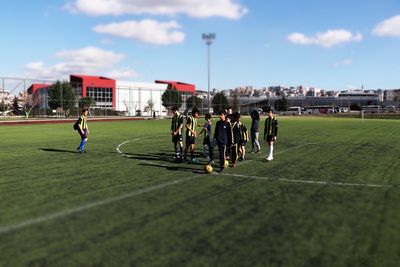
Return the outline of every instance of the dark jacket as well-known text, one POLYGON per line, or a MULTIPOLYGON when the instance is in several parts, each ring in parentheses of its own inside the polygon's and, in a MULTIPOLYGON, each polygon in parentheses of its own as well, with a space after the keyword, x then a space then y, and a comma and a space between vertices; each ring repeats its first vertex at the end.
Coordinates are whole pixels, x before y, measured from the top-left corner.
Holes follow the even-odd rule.
POLYGON ((230 146, 233 142, 232 131, 230 123, 221 120, 217 122, 216 125, 214 133, 214 138, 217 142, 219 144, 230 146))
POLYGON ((251 131, 256 132, 260 131, 259 130, 259 120, 257 119, 253 119, 252 122, 251 131))

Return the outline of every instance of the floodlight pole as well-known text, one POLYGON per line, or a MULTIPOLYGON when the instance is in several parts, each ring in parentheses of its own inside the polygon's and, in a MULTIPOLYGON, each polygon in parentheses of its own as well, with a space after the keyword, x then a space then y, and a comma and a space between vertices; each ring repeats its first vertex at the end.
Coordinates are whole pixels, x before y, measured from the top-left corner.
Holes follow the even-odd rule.
POLYGON ((213 33, 207 33, 209 34, 204 34, 203 33, 202 38, 205 42, 208 48, 207 50, 208 64, 208 113, 210 113, 210 76, 211 62, 210 51, 210 47, 212 43, 215 38, 215 34, 213 33))

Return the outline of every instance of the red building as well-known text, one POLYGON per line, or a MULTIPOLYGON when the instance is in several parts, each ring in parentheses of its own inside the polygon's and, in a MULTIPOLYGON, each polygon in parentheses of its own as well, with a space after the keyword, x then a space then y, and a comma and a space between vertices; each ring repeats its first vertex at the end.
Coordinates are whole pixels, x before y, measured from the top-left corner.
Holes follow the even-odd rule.
POLYGON ((75 89, 76 94, 81 97, 89 97, 93 98, 96 103, 94 107, 103 108, 110 108, 115 109, 116 105, 116 82, 115 80, 100 76, 76 75, 70 75, 70 82, 71 86, 75 89))
POLYGON ((195 85, 193 84, 184 83, 176 81, 170 81, 160 80, 156 80, 155 83, 168 84, 168 89, 175 89, 179 91, 184 93, 184 95, 188 95, 189 94, 194 95, 196 90, 195 85))
POLYGON ((180 92, 181 92, 181 97, 183 101, 183 105, 179 108, 181 112, 186 112, 187 108, 187 100, 191 97, 195 95, 196 88, 194 84, 190 84, 176 81, 158 80, 156 80, 155 83, 167 84, 167 90, 175 89, 180 92))
POLYGON ((51 84, 32 84, 27 90, 28 94, 33 95, 40 89, 46 89, 52 86, 51 84))

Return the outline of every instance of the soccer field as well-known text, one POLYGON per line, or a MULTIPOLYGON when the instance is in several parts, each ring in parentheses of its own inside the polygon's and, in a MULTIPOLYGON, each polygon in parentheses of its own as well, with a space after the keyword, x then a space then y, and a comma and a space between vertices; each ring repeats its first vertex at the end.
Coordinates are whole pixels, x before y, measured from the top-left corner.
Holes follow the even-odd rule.
MULTIPOLYGON (((266 144, 262 142, 263 154, 247 154, 245 161, 239 163, 237 168, 227 168, 224 174, 204 174, 202 164, 176 163, 172 161, 173 149, 169 132, 170 120, 111 122, 89 122, 90 131, 87 154, 78 154, 76 150, 80 138, 72 129, 72 124, 0 126, 0 266, 264 266, 400 266, 400 163, 400 121, 320 118, 279 118, 280 128, 272 162, 266 162, 266 144)), ((198 151, 203 140, 197 139, 198 151)), ((250 120, 245 120, 246 125, 250 127, 250 120)))

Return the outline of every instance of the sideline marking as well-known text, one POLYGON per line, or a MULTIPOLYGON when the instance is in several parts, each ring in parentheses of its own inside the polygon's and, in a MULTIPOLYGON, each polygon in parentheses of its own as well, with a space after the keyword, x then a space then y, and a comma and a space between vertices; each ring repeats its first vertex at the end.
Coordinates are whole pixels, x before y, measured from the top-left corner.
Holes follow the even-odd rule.
POLYGON ((170 186, 175 185, 189 181, 201 176, 200 174, 168 182, 138 190, 119 196, 105 199, 97 201, 78 207, 59 212, 54 213, 47 215, 24 221, 19 223, 13 224, 6 226, 0 227, 0 234, 4 234, 12 231, 17 230, 31 226, 37 224, 51 220, 56 219, 85 211, 90 209, 109 204, 137 196, 146 193, 165 188, 170 186))
MULTIPOLYGON (((292 183, 302 183, 309 184, 330 185, 341 186, 362 187, 372 187, 385 188, 389 188, 393 187, 393 185, 383 184, 373 184, 365 183, 367 184, 357 183, 335 182, 324 181, 312 180, 293 179, 279 178, 273 178, 256 176, 237 174, 226 174, 224 173, 221 175, 228 176, 238 177, 245 178, 263 180, 274 181, 278 181, 292 183)), ((214 175, 218 175, 220 174, 216 174, 214 175)))

